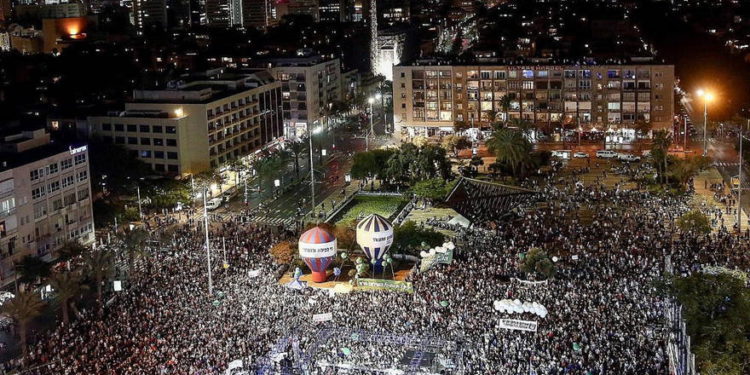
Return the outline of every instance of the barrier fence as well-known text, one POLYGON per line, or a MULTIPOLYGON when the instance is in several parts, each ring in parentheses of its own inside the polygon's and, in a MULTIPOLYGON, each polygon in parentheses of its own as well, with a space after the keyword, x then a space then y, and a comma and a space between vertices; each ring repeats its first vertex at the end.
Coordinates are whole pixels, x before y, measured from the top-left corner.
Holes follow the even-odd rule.
MULTIPOLYGON (((695 356, 691 351, 691 340, 686 329, 686 324, 682 315, 682 307, 676 299, 668 299, 665 304, 665 314, 668 333, 667 352, 669 363, 669 371, 670 375, 696 375, 695 366, 695 356)), ((673 272, 671 256, 666 256, 665 261, 665 270, 670 276, 673 272)))

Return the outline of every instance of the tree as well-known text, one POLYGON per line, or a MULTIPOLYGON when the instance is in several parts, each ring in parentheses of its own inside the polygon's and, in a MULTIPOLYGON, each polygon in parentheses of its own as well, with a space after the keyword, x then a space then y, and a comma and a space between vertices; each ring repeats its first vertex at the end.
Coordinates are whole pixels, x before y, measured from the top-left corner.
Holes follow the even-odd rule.
POLYGON ((422 136, 416 136, 412 139, 412 143, 416 146, 418 147, 422 147, 424 146, 428 143, 428 139, 426 137, 422 136))
POLYGON ((451 184, 447 184, 444 178, 433 178, 416 182, 410 190, 418 197, 430 200, 430 201, 441 200, 445 198, 449 191, 449 187, 454 186, 451 184))
POLYGON ((538 278, 540 277, 546 279, 552 277, 555 271, 554 264, 546 252, 538 248, 531 248, 525 255, 519 267, 522 272, 532 275, 538 278))
POLYGON ((644 120, 639 120, 635 122, 634 128, 635 130, 644 136, 647 136, 648 134, 652 129, 653 128, 653 124, 644 120))
POLYGON ((301 141, 296 141, 289 144, 288 149, 292 153, 294 161, 296 177, 299 178, 300 176, 300 164, 299 159, 307 149, 307 145, 301 141))
POLYGON ((470 127, 468 123, 464 121, 455 121, 454 124, 453 129, 454 127, 454 132, 458 133, 463 131, 469 128, 470 127))
POLYGON ((255 161, 254 166, 258 183, 258 190, 261 191, 262 183, 268 179, 274 176, 278 173, 282 173, 287 161, 286 159, 290 154, 280 154, 272 155, 265 157, 260 157, 255 161))
POLYGON ((483 160, 480 156, 476 155, 475 155, 473 156, 472 156, 470 164, 473 166, 478 169, 479 166, 484 165, 484 161, 483 160))
POLYGON ((681 189, 685 188, 689 181, 700 171, 708 167, 711 163, 710 158, 701 156, 691 157, 692 158, 680 159, 669 157, 668 164, 669 169, 668 174, 671 178, 674 184, 681 189))
POLYGON ((532 131, 534 129, 534 125, 529 121, 524 119, 518 118, 511 119, 507 126, 517 129, 522 132, 523 135, 529 139, 532 131))
POLYGON ((363 179, 372 176, 378 168, 375 158, 374 154, 370 152, 360 152, 355 154, 353 158, 353 162, 351 170, 351 174, 353 178, 359 179, 363 179))
POLYGON ((441 143, 441 147, 443 147, 446 151, 450 151, 456 154, 461 150, 471 147, 471 142, 467 138, 463 136, 453 135, 448 135, 443 138, 441 143))
POLYGON ((232 158, 225 163, 228 170, 235 172, 235 185, 239 185, 239 174, 245 167, 244 163, 238 158, 232 158))
POLYGON ((497 122, 498 113, 496 110, 492 109, 485 111, 487 117, 491 124, 497 122))
POLYGON ((415 177, 412 183, 419 180, 427 179, 437 177, 445 179, 449 177, 451 166, 447 158, 446 151, 442 148, 432 145, 427 145, 419 149, 416 160, 416 164, 411 166, 414 170, 412 173, 415 177))
POLYGON ((657 167, 657 171, 661 171, 660 174, 662 178, 662 183, 667 184, 667 169, 668 149, 672 142, 670 135, 664 130, 660 130, 654 133, 652 156, 659 165, 657 167))
POLYGON ((719 272, 715 274, 696 272, 687 277, 675 277, 669 289, 672 295, 676 297, 683 307, 683 316, 686 321, 688 334, 691 338, 692 348, 696 355, 701 374, 720 375, 730 374, 737 375, 750 373, 750 364, 747 360, 750 355, 750 344, 747 339, 750 334, 750 293, 743 280, 727 272, 719 272))
POLYGON ((294 258, 296 253, 293 244, 289 241, 282 241, 274 245, 270 250, 270 254, 271 256, 277 264, 290 264, 294 258))
POLYGON ((360 152, 354 155, 351 171, 351 176, 358 179, 371 178, 377 178, 382 179, 386 177, 387 173, 387 164, 392 155, 394 155, 395 151, 388 149, 378 149, 364 152, 360 152))
POLYGON ((114 258, 111 251, 105 249, 103 250, 91 250, 84 255, 84 266, 87 274, 94 282, 96 286, 97 296, 97 301, 100 315, 103 311, 103 284, 107 279, 111 277, 114 270, 114 258))
POLYGON ((677 219, 677 224, 678 228, 684 232, 694 232, 700 234, 706 234, 710 233, 711 229, 711 225, 709 220, 707 216, 698 210, 694 210, 684 214, 677 219))
POLYGON ((62 246, 57 252, 57 261, 61 262, 65 262, 79 256, 85 252, 87 248, 79 242, 75 241, 66 241, 62 246))
POLYGON ((197 190, 202 192, 208 189, 215 184, 221 187, 224 183, 225 178, 218 170, 212 169, 213 170, 208 170, 195 175, 193 179, 197 190))
POLYGON ((409 254, 417 254, 423 245, 427 247, 433 247, 441 245, 445 241, 445 236, 441 233, 429 228, 424 228, 419 226, 414 222, 410 220, 394 228, 394 241, 392 247, 397 250, 409 254))
POLYGON ((135 263, 138 258, 144 258, 150 255, 149 254, 146 248, 146 242, 148 238, 148 234, 145 230, 138 228, 125 232, 120 236, 123 243, 123 249, 127 255, 128 265, 128 269, 131 274, 135 274, 135 263))
POLYGON ((345 224, 341 222, 335 225, 332 232, 337 240, 337 244, 340 249, 344 249, 350 252, 355 248, 356 244, 356 229, 357 221, 353 220, 345 224))
POLYGON ((385 173, 390 180, 398 184, 412 184, 424 179, 437 178, 441 178, 446 179, 450 177, 451 171, 451 166, 444 149, 440 147, 432 145, 428 145, 420 148, 412 144, 406 143, 387 160, 385 173))
POLYGON ((87 289, 87 286, 82 284, 82 278, 79 273, 71 272, 61 272, 53 274, 49 281, 52 288, 55 293, 55 299, 61 308, 63 316, 63 321, 66 325, 69 321, 69 306, 73 304, 72 300, 78 297, 84 289, 87 289))
POLYGON ((506 94, 500 98, 500 105, 502 110, 504 114, 504 117, 507 122, 508 119, 508 112, 510 108, 512 101, 512 99, 510 95, 506 94))
POLYGON ((488 149, 492 154, 496 156, 498 162, 504 163, 508 164, 512 172, 515 177, 520 177, 524 171, 523 167, 529 165, 531 161, 531 155, 532 147, 528 140, 518 131, 510 129, 501 129, 494 132, 492 136, 487 142, 488 149))
POLYGON ((29 323, 41 314, 44 304, 35 291, 26 291, 18 294, 12 299, 4 303, 0 309, 6 314, 13 319, 18 326, 18 331, 20 339, 20 344, 22 351, 22 356, 25 358, 28 352, 27 343, 27 332, 29 323))
POLYGON ((19 275, 18 281, 28 284, 38 281, 49 276, 51 271, 51 266, 50 264, 35 256, 30 255, 26 255, 16 265, 19 275))

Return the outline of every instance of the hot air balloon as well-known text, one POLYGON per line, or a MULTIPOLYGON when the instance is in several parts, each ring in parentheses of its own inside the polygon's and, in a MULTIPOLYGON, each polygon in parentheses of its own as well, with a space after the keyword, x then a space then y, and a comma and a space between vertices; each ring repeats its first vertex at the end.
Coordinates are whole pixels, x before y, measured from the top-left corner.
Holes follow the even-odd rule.
POLYGON ((300 256, 307 265, 312 270, 312 282, 325 282, 327 278, 326 268, 332 264, 336 256, 337 244, 335 237, 326 230, 319 227, 315 227, 301 234, 298 244, 299 252, 300 256))
POLYGON ((394 227, 388 220, 381 216, 376 214, 371 214, 359 222, 356 229, 356 236, 357 242, 371 261, 375 261, 375 267, 376 271, 380 270, 382 257, 386 254, 393 242, 394 227))

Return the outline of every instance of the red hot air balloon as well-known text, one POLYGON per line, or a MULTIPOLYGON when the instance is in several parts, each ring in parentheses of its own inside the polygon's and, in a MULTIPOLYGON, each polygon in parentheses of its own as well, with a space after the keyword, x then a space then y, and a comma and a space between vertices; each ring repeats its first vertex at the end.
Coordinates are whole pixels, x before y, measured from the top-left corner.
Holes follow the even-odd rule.
POLYGON ((333 262, 336 256, 337 244, 335 237, 330 233, 324 229, 319 227, 315 227, 301 234, 298 244, 299 252, 300 256, 312 271, 312 282, 325 282, 327 278, 326 270, 333 262))

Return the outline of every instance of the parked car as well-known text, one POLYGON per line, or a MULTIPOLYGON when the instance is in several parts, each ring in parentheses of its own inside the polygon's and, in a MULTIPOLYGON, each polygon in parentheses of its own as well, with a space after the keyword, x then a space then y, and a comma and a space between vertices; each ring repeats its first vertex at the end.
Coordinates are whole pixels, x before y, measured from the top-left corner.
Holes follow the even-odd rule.
POLYGON ((589 154, 584 152, 578 151, 580 152, 576 152, 573 156, 575 158, 588 158, 589 156, 589 154))
POLYGON ((608 150, 600 150, 596 152, 596 157, 599 158, 616 158, 618 154, 614 151, 608 150))
POLYGON ((572 150, 554 150, 550 153, 553 157, 557 157, 565 160, 569 159, 572 154, 572 150))
POLYGON ((220 198, 213 198, 207 202, 206 205, 206 209, 210 211, 212 211, 218 208, 222 205, 224 199, 220 198))
POLYGON ((638 162, 642 159, 640 157, 635 155, 623 153, 621 153, 617 155, 617 159, 624 162, 638 162))

